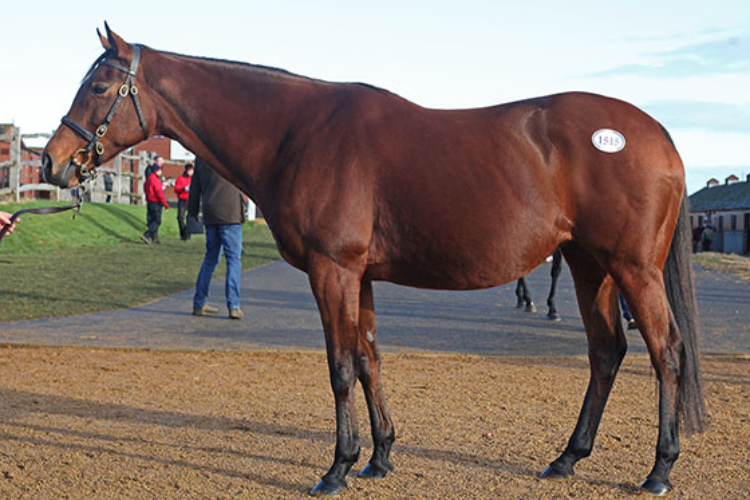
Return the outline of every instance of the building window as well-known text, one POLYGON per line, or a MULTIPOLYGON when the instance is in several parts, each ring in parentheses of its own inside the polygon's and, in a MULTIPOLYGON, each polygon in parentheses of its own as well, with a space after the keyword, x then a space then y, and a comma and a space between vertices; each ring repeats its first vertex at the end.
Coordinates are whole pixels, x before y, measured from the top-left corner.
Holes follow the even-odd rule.
POLYGON ((730 218, 730 230, 732 231, 736 231, 737 229, 737 215, 731 215, 730 218))
POLYGON ((4 148, 0 149, 0 154, 5 155, 9 155, 9 148, 4 148))
POLYGON ((701 227, 703 226, 703 222, 704 218, 703 215, 699 215, 698 218, 698 226, 701 227))
POLYGON ((718 232, 723 232, 724 230, 724 217, 723 215, 718 217, 718 232))

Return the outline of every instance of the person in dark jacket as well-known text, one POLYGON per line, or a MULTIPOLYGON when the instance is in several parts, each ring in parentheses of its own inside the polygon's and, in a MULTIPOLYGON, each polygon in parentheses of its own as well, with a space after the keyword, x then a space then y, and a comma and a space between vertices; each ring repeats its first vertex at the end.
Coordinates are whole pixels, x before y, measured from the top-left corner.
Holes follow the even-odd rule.
POLYGON ((162 169, 161 164, 155 163, 152 167, 151 173, 144 184, 144 192, 147 203, 147 231, 140 237, 144 242, 148 244, 154 243, 161 244, 158 233, 162 218, 162 208, 168 210, 169 206, 166 201, 164 194, 164 189, 160 174, 162 169))
POLYGON ((183 241, 190 240, 190 235, 187 229, 186 219, 191 180, 194 173, 194 165, 189 163, 185 167, 183 174, 179 176, 175 182, 174 189, 178 197, 178 212, 177 216, 181 239, 183 241))
POLYGON ((218 263, 223 249, 227 267, 225 289, 226 302, 230 318, 240 320, 243 316, 240 306, 240 275, 241 269, 240 256, 242 248, 242 224, 245 220, 245 198, 241 191, 218 174, 202 159, 196 157, 195 168, 190 187, 188 202, 188 216, 199 219, 199 210, 202 203, 206 240, 206 253, 197 280, 193 303, 193 315, 200 316, 218 315, 218 309, 206 304, 209 292, 209 287, 213 273, 218 263))

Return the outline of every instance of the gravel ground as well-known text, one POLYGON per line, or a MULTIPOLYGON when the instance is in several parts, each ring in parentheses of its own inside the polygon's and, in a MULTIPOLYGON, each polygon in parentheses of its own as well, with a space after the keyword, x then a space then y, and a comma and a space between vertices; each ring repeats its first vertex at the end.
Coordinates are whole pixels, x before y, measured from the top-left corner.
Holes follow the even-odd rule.
MULTIPOLYGON (((192 352, 45 347, 34 348, 0 347, 0 499, 131 498, 145 499, 302 498, 326 470, 333 456, 333 406, 324 354, 308 351, 192 352)), ((573 480, 541 481, 536 476, 562 449, 574 425, 587 382, 587 361, 582 357, 522 357, 398 352, 383 354, 385 388, 398 436, 392 458, 397 470, 382 481, 349 478, 350 489, 340 498, 629 498, 651 469, 656 437, 656 382, 645 355, 634 354, 627 357, 609 403, 592 457, 581 462, 573 480)), ((746 356, 707 357, 703 364, 713 423, 708 433, 682 438, 682 454, 673 471, 674 498, 715 499, 747 498, 750 457, 750 362, 746 356)), ((358 395, 361 434, 369 434, 362 394, 358 395)), ((369 439, 364 439, 362 457, 354 470, 362 469, 372 451, 369 439)))

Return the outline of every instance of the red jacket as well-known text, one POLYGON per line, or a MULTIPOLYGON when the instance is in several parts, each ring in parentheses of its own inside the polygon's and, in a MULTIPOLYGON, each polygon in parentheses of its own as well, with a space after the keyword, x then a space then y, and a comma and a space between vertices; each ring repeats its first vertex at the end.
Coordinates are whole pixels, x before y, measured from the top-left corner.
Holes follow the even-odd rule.
POLYGON ((188 200, 189 196, 189 188, 192 178, 191 176, 185 175, 183 174, 178 177, 175 183, 174 188, 175 192, 180 200, 188 200))
POLYGON ((146 201, 161 203, 164 207, 169 208, 164 195, 164 191, 161 179, 158 174, 155 172, 149 176, 144 185, 144 190, 146 201))

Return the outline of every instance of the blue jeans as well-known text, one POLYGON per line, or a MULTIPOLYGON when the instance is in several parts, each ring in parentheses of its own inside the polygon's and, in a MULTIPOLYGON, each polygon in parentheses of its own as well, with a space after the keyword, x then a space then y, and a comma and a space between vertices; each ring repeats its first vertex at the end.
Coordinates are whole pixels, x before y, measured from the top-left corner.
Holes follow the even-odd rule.
POLYGON ((228 224, 226 225, 205 225, 206 243, 206 253, 198 276, 194 298, 194 307, 199 308, 204 306, 209 294, 209 288, 214 270, 219 262, 223 248, 227 269, 225 292, 228 309, 240 308, 240 294, 241 266, 240 257, 242 245, 242 224, 228 224))
POLYGON ((633 317, 627 305, 621 292, 618 292, 619 300, 620 305, 623 316, 626 321, 630 321, 634 318, 633 317))

